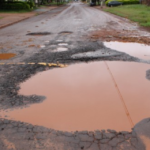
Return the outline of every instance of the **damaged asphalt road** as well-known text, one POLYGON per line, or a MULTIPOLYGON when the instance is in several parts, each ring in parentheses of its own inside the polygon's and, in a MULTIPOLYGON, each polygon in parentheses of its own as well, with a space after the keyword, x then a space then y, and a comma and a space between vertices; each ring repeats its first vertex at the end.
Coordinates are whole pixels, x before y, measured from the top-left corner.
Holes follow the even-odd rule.
MULTIPOLYGON (((31 103, 43 101, 44 97, 39 97, 35 95, 31 96, 28 96, 18 95, 19 88, 19 84, 24 81, 31 77, 33 75, 38 72, 47 70, 47 68, 52 69, 54 69, 54 67, 49 67, 48 64, 44 66, 43 65, 39 65, 38 62, 53 63, 58 63, 70 65, 70 64, 77 63, 84 61, 88 62, 97 60, 102 61, 106 60, 111 61, 123 61, 140 62, 141 60, 124 53, 113 50, 109 50, 111 49, 105 47, 102 42, 77 42, 76 44, 76 48, 70 49, 67 50, 69 51, 59 52, 47 52, 50 48, 48 47, 55 44, 61 43, 59 42, 54 42, 56 41, 49 43, 49 46, 47 44, 47 48, 44 48, 40 53, 33 56, 23 61, 26 63, 31 62, 36 64, 32 65, 25 64, 17 65, 10 65, 4 64, 6 65, 1 66, 1 70, 5 77, 0 79, 1 81, 0 94, 4 96, 5 97, 0 100, 0 105, 2 110, 3 109, 26 105, 27 105, 31 103), (7 71, 12 72, 10 73, 6 73, 7 71)), ((70 45, 72 44, 70 40, 70 45)))
MULTIPOLYGON (((113 22, 115 26, 111 26, 112 30, 117 27, 120 32, 122 29, 133 30, 138 26, 133 25, 127 21, 121 22, 119 19, 98 10, 86 6, 81 3, 73 3, 65 9, 63 8, 58 8, 40 16, 34 17, 5 29, 2 29, 0 33, 1 43, 4 47, 0 51, 7 52, 12 52, 17 54, 15 57, 5 61, 1 60, 0 63, 6 63, 0 66, 0 111, 7 111, 7 109, 17 108, 29 106, 32 104, 42 102, 45 98, 44 96, 36 95, 25 96, 18 94, 20 83, 28 79, 36 73, 50 69, 54 69, 59 66, 49 66, 48 63, 72 65, 70 64, 94 61, 125 61, 141 63, 149 63, 149 62, 129 55, 125 53, 110 49, 104 46, 103 42, 96 40, 84 39, 94 30, 104 30, 108 27, 110 22, 113 22), (65 51, 56 51, 60 48, 66 48, 65 51), (10 64, 22 62, 25 64, 10 64), (38 64, 40 62, 47 63, 43 65, 38 64), (48 22, 41 25, 42 21, 48 22), (96 20, 94 16, 98 15, 96 20), (30 33, 26 32, 28 31, 33 31, 30 33), (11 48, 7 48, 8 44, 11 48), (22 41, 27 41, 21 44, 22 41), (50 16, 52 12, 53 16, 50 16), (58 15, 54 15, 55 12, 58 15), (39 47, 43 45, 45 47, 39 47), (27 64, 29 63, 35 63, 33 64, 27 64)), ((65 150, 119 150, 122 148, 124 150, 144 150, 145 146, 141 140, 140 135, 139 128, 137 127, 130 132, 121 131, 117 132, 113 130, 90 131, 72 132, 57 131, 53 129, 32 125, 27 123, 0 118, 0 149, 5 150, 9 149, 16 150, 23 150, 30 149, 35 150, 40 149, 47 150, 45 149, 58 150, 58 149, 65 150)), ((145 31, 138 31, 140 36, 141 35, 145 34, 145 31)), ((148 70, 146 74, 148 79, 150 73, 148 70)), ((145 121, 139 125, 145 124, 145 121)))

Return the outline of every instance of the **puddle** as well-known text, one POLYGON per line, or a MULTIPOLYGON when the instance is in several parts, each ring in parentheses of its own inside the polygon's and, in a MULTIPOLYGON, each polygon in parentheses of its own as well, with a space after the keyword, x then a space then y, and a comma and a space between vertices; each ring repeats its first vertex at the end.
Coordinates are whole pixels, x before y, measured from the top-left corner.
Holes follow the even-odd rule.
POLYGON ((0 56, 0 60, 9 59, 17 55, 13 53, 1 53, 0 56))
POLYGON ((144 45, 145 44, 134 43, 130 43, 114 42, 104 42, 104 44, 105 46, 110 48, 113 49, 123 52, 124 52, 132 56, 137 57, 143 59, 150 60, 150 46, 144 45))
POLYGON ((140 138, 141 138, 143 142, 146 147, 146 150, 150 150, 150 139, 147 137, 142 135, 140 138))
MULTIPOLYGON (((65 68, 57 69, 50 70, 39 73, 31 78, 25 82, 21 84, 20 94, 29 95, 33 94, 42 95, 46 96, 47 98, 43 103, 31 105, 30 107, 22 109, 18 109, 11 112, 7 115, 15 120, 22 121, 55 129, 71 131, 80 130, 113 129, 119 131, 126 130, 131 131, 131 126, 127 117, 125 111, 110 74, 104 62, 93 62, 91 63, 85 63, 72 65, 65 68)), ((150 94, 149 90, 150 86, 150 82, 145 78, 145 74, 146 70, 150 68, 149 64, 143 64, 124 62, 107 62, 108 65, 115 79, 126 105, 132 119, 135 124, 144 118, 150 117, 150 108, 149 110, 150 102, 150 94)))
POLYGON ((64 40, 55 40, 58 42, 62 42, 64 40))
POLYGON ((45 48, 45 45, 40 45, 41 48, 45 48))
POLYGON ((60 43, 57 45, 62 46, 67 46, 69 44, 65 43, 60 43))
POLYGON ((68 48, 60 47, 59 47, 55 50, 53 50, 53 52, 57 52, 68 51, 68 48))
POLYGON ((42 35, 40 36, 45 35, 50 35, 52 33, 50 32, 31 32, 33 33, 29 33, 25 35, 42 35))

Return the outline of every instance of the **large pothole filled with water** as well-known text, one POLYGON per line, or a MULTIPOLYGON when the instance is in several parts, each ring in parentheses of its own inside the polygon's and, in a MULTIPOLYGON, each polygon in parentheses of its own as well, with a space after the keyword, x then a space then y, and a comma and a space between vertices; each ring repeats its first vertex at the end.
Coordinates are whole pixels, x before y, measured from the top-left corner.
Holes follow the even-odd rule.
POLYGON ((149 90, 150 86, 150 82, 145 78, 145 73, 149 68, 149 64, 144 64, 124 62, 93 62, 91 63, 86 63, 71 65, 65 68, 59 68, 42 72, 35 75, 25 82, 21 84, 20 94, 27 95, 31 95, 33 94, 46 96, 46 100, 42 103, 31 105, 30 107, 7 112, 10 119, 17 120, 43 126, 59 130, 65 130, 69 131, 84 130, 109 129, 114 129, 118 131, 126 130, 130 131, 132 126, 130 123, 129 116, 130 116, 134 124, 145 118, 150 116, 150 112, 149 108, 150 104, 150 94, 149 90), (119 95, 118 89, 123 98, 122 100, 119 95), (126 111, 124 105, 125 105, 129 113, 128 115, 126 111), (113 80, 111 74, 113 75, 114 81, 113 80), (116 83, 118 88, 119 89, 116 88, 116 83))

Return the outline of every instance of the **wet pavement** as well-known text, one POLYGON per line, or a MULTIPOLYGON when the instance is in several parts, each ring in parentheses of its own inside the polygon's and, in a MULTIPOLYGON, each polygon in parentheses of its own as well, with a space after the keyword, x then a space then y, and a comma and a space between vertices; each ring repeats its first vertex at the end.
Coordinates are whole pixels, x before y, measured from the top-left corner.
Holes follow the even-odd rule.
MULTIPOLYGON (((0 33, 0 51, 4 53, 13 53, 17 55, 7 60, 0 60, 0 149, 5 150, 12 149, 25 150, 30 149, 35 150, 39 149, 48 150, 82 150, 143 150, 148 149, 147 142, 150 138, 149 127, 149 118, 143 119, 149 116, 149 75, 149 47, 136 44, 112 43, 103 43, 101 39, 95 38, 88 39, 94 30, 96 33, 103 32, 111 41, 111 37, 105 32, 109 28, 111 33, 117 30, 120 39, 124 39, 124 35, 120 34, 126 32, 141 37, 132 39, 134 42, 150 35, 148 32, 140 30, 137 25, 133 24, 127 20, 119 18, 88 6, 79 2, 80 3, 72 3, 50 11, 46 13, 26 20, 1 30, 0 33), (34 33, 37 35, 25 35, 29 33, 34 33), (125 46, 128 50, 124 49, 125 46)), ((144 40, 149 41, 146 37, 144 40)))

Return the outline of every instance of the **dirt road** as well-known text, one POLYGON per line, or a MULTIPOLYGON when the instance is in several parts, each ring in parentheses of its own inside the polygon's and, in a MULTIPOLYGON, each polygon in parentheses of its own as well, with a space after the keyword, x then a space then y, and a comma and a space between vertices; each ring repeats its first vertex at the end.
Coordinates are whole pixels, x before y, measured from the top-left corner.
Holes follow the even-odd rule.
MULTIPOLYGON (((138 30, 138 25, 125 19, 114 16, 94 8, 92 8, 83 3, 77 2, 50 11, 41 15, 36 16, 6 28, 0 30, 0 52, 7 56, 7 53, 12 53, 16 55, 9 59, 1 59, 0 62, 0 127, 1 130, 0 135, 0 149, 5 150, 24 150, 28 149, 35 150, 39 149, 48 150, 48 149, 53 150, 76 150, 80 149, 89 150, 142 150, 146 149, 147 145, 144 141, 149 141, 149 134, 145 136, 144 131, 149 129, 149 125, 146 124, 147 120, 141 123, 140 124, 140 129, 138 125, 131 131, 118 131, 107 129, 109 130, 84 131, 66 132, 35 125, 30 123, 20 122, 21 120, 11 120, 5 115, 9 110, 14 111, 19 108, 26 109, 25 107, 30 106, 45 100, 45 96, 32 95, 28 96, 17 94, 20 89, 20 84, 34 75, 39 72, 62 67, 76 63, 95 61, 104 61, 103 66, 109 70, 109 67, 106 61, 124 61, 148 64, 150 63, 150 61, 131 56, 129 54, 111 49, 106 47, 101 40, 99 40, 100 35, 95 38, 89 38, 96 32, 100 32, 104 35, 106 30, 111 32, 126 33, 129 35, 148 37, 150 34, 145 31, 138 30), (142 127, 145 125, 144 130, 142 127)), ((128 107, 125 106, 124 99, 120 96, 122 103, 122 110, 130 128, 133 127, 132 117, 129 113, 128 107)), ((113 81, 113 73, 111 76, 111 72, 107 71, 111 78, 113 84, 117 87, 115 81, 113 81)), ((149 71, 147 71, 147 76, 149 79, 149 71)), ((106 33, 106 37, 111 36, 106 33)), ((116 89, 119 94, 119 88, 116 89)))

